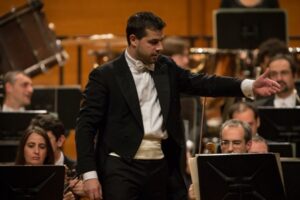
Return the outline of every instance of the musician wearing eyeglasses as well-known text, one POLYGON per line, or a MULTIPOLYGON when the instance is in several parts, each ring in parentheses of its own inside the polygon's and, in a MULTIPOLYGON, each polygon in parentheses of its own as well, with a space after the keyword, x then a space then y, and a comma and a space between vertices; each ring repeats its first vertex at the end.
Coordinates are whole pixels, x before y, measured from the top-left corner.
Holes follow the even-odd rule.
POLYGON ((248 123, 239 120, 233 119, 232 119, 223 123, 220 130, 221 152, 224 153, 246 153, 248 152, 250 148, 252 143, 251 138, 252 140, 252 133, 251 128, 248 123))

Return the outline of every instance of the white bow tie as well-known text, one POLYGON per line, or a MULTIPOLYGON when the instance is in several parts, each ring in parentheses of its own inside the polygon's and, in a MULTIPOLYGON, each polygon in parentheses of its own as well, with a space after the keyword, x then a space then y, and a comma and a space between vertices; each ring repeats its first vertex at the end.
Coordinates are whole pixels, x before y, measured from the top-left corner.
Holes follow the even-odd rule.
POLYGON ((140 72, 147 70, 151 71, 155 71, 154 70, 155 65, 153 64, 149 64, 147 65, 142 62, 138 60, 139 61, 136 61, 135 65, 135 69, 140 72))

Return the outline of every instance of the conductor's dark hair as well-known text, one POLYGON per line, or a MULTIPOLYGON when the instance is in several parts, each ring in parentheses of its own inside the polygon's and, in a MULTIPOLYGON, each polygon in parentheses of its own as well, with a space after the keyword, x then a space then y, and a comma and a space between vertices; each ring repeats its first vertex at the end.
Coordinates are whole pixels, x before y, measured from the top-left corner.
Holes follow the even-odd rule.
POLYGON ((143 38, 146 34, 146 29, 155 30, 162 30, 166 25, 166 24, 162 19, 151 12, 139 12, 129 17, 128 22, 127 20, 126 34, 128 45, 130 45, 130 41, 129 37, 133 34, 139 39, 143 38))

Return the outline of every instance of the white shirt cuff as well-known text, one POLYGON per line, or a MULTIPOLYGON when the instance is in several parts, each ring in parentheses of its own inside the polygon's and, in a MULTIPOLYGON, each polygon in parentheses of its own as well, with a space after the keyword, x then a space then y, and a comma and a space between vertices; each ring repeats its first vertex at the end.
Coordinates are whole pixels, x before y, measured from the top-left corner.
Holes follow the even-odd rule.
POLYGON ((242 81, 241 85, 241 89, 245 97, 249 98, 253 100, 254 100, 254 96, 253 89, 254 80, 246 79, 242 81))
POLYGON ((85 181, 91 179, 98 179, 97 172, 95 171, 90 171, 83 174, 83 181, 85 181))

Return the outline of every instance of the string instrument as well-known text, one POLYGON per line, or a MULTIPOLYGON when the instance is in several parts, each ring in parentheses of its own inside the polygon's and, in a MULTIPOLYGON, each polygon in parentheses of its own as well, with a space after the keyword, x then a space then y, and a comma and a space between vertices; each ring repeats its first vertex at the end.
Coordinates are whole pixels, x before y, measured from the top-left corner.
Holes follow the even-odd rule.
MULTIPOLYGON (((72 188, 70 186, 70 180, 76 180, 74 179, 78 178, 78 183, 80 180, 75 170, 76 169, 70 169, 68 166, 64 165, 65 169, 65 174, 64 189, 64 193, 62 194, 66 194, 68 192, 72 190, 72 188)), ((74 185, 75 186, 77 183, 74 185)))
POLYGON ((77 174, 75 169, 71 169, 64 165, 65 167, 65 178, 64 191, 63 193, 64 195, 71 191, 75 197, 75 199, 82 200, 89 200, 89 198, 87 197, 83 197, 78 195, 73 192, 73 188, 81 181, 82 181, 78 174, 77 174), (75 182, 71 187, 70 183, 71 180, 75 180, 75 182))

